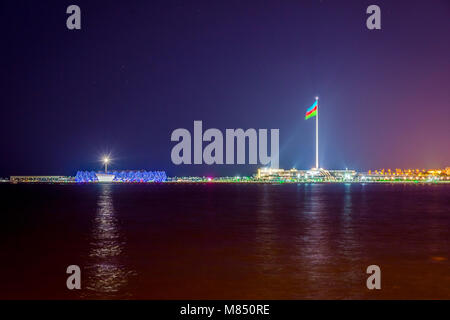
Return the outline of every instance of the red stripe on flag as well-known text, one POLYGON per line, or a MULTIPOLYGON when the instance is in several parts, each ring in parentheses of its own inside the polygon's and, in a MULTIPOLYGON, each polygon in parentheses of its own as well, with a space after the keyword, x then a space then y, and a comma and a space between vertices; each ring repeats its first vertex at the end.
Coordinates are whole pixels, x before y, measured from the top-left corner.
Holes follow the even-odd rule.
POLYGON ((315 107, 310 111, 306 113, 305 117, 314 112, 317 111, 317 106, 315 107))

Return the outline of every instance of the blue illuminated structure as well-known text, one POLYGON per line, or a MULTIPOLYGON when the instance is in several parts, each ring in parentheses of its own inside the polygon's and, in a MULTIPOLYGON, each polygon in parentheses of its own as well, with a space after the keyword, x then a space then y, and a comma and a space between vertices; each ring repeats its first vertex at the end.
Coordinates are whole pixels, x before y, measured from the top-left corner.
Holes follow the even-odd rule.
POLYGON ((95 172, 93 171, 78 171, 75 177, 75 181, 78 182, 97 182, 98 180, 98 179, 95 172))
MULTIPOLYGON (((107 173, 114 175, 113 182, 120 182, 137 183, 141 182, 145 183, 152 182, 166 182, 167 178, 165 171, 147 171, 143 170, 139 171, 129 170, 124 171, 111 171, 107 173)), ((75 177, 75 182, 97 182, 98 180, 96 173, 93 171, 78 171, 75 177)))

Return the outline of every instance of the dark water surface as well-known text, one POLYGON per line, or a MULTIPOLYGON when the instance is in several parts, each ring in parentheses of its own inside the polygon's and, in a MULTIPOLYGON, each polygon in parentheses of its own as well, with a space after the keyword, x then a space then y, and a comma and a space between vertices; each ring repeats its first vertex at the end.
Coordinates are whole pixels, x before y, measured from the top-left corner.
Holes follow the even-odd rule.
POLYGON ((0 189, 1 207, 0 254, 0 298, 125 299, 332 299, 450 298, 450 185, 390 184, 320 184, 278 185, 208 184, 174 185, 17 185, 1 184, 0 189), (66 267, 73 264, 82 268, 82 290, 69 291, 66 287, 66 267), (381 266, 381 291, 369 291, 366 287, 366 267, 372 264, 381 266))

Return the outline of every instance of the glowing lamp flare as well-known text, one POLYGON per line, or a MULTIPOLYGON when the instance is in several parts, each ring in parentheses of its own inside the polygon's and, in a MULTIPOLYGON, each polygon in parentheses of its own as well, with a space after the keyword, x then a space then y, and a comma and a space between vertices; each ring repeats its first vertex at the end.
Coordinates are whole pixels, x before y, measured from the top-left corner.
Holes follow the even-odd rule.
POLYGON ((105 173, 107 173, 107 171, 108 163, 110 162, 110 158, 108 156, 104 156, 102 159, 102 161, 105 167, 105 173))

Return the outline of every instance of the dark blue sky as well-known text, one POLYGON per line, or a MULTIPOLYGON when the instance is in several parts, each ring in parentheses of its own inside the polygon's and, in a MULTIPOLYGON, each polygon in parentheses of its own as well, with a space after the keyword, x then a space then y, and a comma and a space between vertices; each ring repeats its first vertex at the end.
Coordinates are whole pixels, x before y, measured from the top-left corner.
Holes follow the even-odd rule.
POLYGON ((171 131, 177 128, 186 128, 193 132, 193 120, 201 120, 206 128, 280 128, 280 167, 311 168, 314 164, 314 120, 304 121, 305 110, 320 96, 320 163, 325 168, 352 168, 364 170, 382 168, 428 168, 450 166, 450 2, 445 0, 416 1, 80 1, 1 1, 2 66, 1 81, 0 176, 24 174, 55 174, 74 175, 78 169, 100 169, 98 160, 103 152, 110 151, 114 159, 111 169, 165 169, 169 175, 252 174, 257 166, 219 165, 213 166, 171 165, 171 131), (71 4, 80 5, 82 13, 82 31, 69 31, 66 27, 66 7, 71 4), (374 3, 381 7, 381 30, 370 31, 366 27, 366 7, 374 3))

